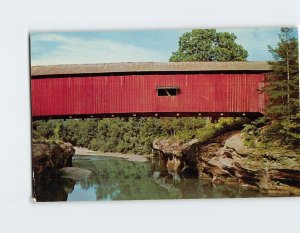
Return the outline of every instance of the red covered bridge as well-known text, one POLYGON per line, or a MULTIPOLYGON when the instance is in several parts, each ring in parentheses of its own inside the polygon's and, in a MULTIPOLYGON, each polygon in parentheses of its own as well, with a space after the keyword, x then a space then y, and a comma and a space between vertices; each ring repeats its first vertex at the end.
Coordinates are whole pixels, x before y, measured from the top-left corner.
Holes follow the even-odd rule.
POLYGON ((135 116, 212 116, 257 116, 263 114, 265 106, 265 96, 257 90, 263 86, 266 73, 270 71, 270 66, 265 62, 178 62, 174 63, 117 63, 78 65, 32 66, 31 71, 31 106, 33 119, 68 118, 135 116))

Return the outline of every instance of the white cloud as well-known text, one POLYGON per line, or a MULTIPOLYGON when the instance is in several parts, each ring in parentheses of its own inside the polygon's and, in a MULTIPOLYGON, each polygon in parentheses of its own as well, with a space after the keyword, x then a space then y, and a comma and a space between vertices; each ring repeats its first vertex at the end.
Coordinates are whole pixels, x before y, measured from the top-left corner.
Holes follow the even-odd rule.
POLYGON ((31 45, 32 51, 37 51, 37 54, 32 54, 31 61, 32 65, 43 65, 66 64, 80 64, 97 63, 120 62, 131 62, 162 61, 166 60, 165 55, 161 52, 140 47, 129 44, 116 42, 110 40, 106 40, 93 38, 87 38, 58 35, 59 34, 36 34, 31 35, 31 45), (48 42, 54 42, 57 44, 49 49, 45 49, 48 42), (38 45, 38 43, 43 43, 45 47, 38 45))

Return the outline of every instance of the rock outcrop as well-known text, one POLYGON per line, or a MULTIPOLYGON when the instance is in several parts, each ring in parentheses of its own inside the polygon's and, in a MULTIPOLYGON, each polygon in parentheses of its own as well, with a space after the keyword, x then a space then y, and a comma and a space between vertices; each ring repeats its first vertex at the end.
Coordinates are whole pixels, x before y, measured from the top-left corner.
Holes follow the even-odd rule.
POLYGON ((277 155, 258 155, 252 150, 243 145, 242 137, 240 133, 237 133, 225 140, 223 148, 221 143, 219 148, 209 149, 210 145, 207 145, 202 148, 202 153, 198 156, 199 160, 198 167, 201 169, 200 176, 205 176, 209 175, 213 181, 225 183, 236 183, 241 186, 245 186, 249 188, 258 189, 271 195, 300 195, 300 165, 296 160, 292 160, 294 163, 285 164, 280 161, 290 161, 292 156, 299 160, 300 155, 277 155), (206 151, 210 151, 213 155, 213 157, 207 155, 206 151))
POLYGON ((64 167, 68 167, 72 166, 72 156, 74 155, 75 151, 72 144, 59 141, 52 142, 52 141, 45 140, 43 141, 32 141, 32 165, 33 171, 35 175, 41 175, 50 174, 56 172, 60 169, 64 167))
POLYGON ((69 193, 73 191, 76 181, 88 179, 91 174, 91 171, 76 167, 72 167, 72 158, 75 153, 75 149, 73 148, 72 144, 61 141, 39 140, 33 140, 32 145, 32 167, 34 175, 33 178, 33 195, 37 201, 66 201, 69 193))
POLYGON ((154 140, 153 145, 153 149, 159 151, 160 151, 165 154, 173 155, 177 157, 181 157, 185 155, 187 151, 189 153, 190 153, 193 146, 194 145, 198 143, 198 141, 197 139, 193 139, 186 143, 181 143, 180 140, 178 140, 167 138, 162 138, 164 139, 160 139, 154 140))
POLYGON ((183 173, 189 171, 195 173, 197 170, 197 159, 195 155, 199 153, 199 148, 200 150, 199 144, 197 139, 193 139, 186 143, 182 143, 178 140, 172 139, 158 139, 153 142, 153 151, 154 157, 158 158, 162 161, 161 164, 165 164, 168 171, 171 172, 178 172, 183 173))
POLYGON ((183 143, 166 139, 154 141, 153 145, 154 151, 154 155, 164 160, 169 172, 169 167, 174 167, 177 160, 180 160, 180 166, 172 170, 182 172, 188 167, 197 168, 200 179, 205 180, 209 180, 214 183, 224 183, 230 185, 237 185, 253 189, 257 189, 272 195, 278 196, 287 195, 300 195, 300 155, 294 154, 267 155, 257 154, 255 151, 244 146, 240 131, 234 131, 221 135, 210 142, 205 144, 200 144, 195 138, 187 143, 183 143))

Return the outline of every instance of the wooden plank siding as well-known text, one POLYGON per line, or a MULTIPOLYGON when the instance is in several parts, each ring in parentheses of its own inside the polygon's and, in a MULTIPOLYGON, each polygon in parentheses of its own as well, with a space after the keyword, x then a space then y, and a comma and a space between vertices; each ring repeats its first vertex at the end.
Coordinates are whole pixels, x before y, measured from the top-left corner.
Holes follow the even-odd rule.
POLYGON ((222 113, 229 116, 233 116, 239 113, 244 113, 263 114, 266 102, 264 95, 259 93, 258 89, 262 87, 265 76, 264 72, 248 73, 250 72, 216 73, 211 72, 209 73, 204 73, 138 74, 96 75, 98 74, 80 75, 65 75, 62 77, 46 75, 31 79, 31 98, 32 116, 38 118, 48 117, 59 118, 64 118, 70 116, 76 117, 93 115, 97 116, 124 115, 130 115, 135 114, 143 116, 151 116, 157 113, 159 115, 170 115, 174 114, 187 115, 202 113, 204 115, 210 115, 222 113), (176 86, 180 88, 177 96, 158 96, 156 88, 167 86, 176 86))

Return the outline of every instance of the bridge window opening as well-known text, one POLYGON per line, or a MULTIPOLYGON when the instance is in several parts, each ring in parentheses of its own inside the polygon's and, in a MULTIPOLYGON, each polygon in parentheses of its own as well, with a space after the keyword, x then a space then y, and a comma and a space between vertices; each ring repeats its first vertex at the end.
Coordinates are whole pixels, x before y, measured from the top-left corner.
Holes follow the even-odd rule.
POLYGON ((178 95, 179 88, 177 87, 157 87, 157 95, 160 96, 174 96, 178 95))

